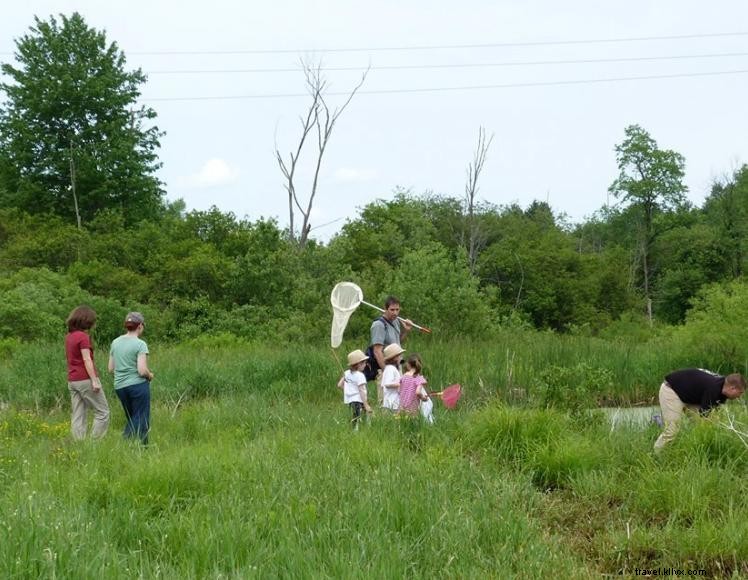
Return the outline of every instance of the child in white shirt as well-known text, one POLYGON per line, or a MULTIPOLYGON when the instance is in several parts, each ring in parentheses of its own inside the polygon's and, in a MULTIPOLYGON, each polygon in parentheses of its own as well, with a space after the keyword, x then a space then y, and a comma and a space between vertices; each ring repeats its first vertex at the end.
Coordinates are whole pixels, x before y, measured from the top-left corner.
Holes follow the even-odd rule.
POLYGON ((382 407, 394 411, 398 411, 399 407, 399 393, 401 374, 399 369, 400 363, 400 356, 404 351, 398 344, 391 344, 384 348, 383 354, 385 361, 385 367, 382 373, 381 382, 384 393, 382 407))
POLYGON ((352 411, 352 425, 354 430, 358 430, 363 409, 368 413, 372 411, 367 401, 366 377, 362 372, 366 364, 368 357, 360 350, 355 350, 348 354, 348 359, 349 369, 345 371, 337 385, 343 391, 344 399, 344 404, 348 404, 352 411))

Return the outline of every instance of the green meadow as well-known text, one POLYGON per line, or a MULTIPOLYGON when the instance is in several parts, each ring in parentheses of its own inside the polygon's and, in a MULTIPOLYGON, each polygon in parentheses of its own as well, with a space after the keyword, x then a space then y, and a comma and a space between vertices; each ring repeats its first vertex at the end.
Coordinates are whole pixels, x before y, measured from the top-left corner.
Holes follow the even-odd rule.
MULTIPOLYGON (((487 342, 442 343, 414 336, 407 346, 422 353, 432 389, 459 381, 466 393, 454 411, 437 404, 435 426, 378 413, 356 433, 349 428, 349 413, 335 384, 347 344, 336 354, 323 347, 259 345, 224 336, 172 345, 150 344, 154 371, 151 445, 146 449, 120 438, 124 417, 109 380, 105 384, 113 418, 109 434, 101 441, 73 442, 70 437, 64 358, 60 345, 5 345, 0 370, 0 578, 440 578, 509 578, 635 576, 640 569, 674 569, 719 578, 748 577, 747 493, 748 450, 740 438, 723 426, 730 416, 744 426, 748 418, 743 402, 732 403, 709 419, 688 421, 673 446, 658 458, 651 453, 657 425, 612 428, 599 406, 651 404, 663 374, 683 361, 663 349, 541 333, 518 332, 487 342)), ((97 367, 104 368, 103 356, 97 351, 97 367)))

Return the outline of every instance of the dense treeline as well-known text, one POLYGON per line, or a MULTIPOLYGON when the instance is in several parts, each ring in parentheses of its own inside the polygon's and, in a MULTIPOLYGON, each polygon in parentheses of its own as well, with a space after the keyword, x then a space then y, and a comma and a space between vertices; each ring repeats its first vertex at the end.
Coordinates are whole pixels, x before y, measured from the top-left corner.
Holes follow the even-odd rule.
MULTIPOLYGON (((25 340, 57 338, 70 307, 88 301, 101 313, 100 333, 107 338, 117 333, 124 310, 138 308, 146 312, 154 338, 179 340, 200 333, 229 333, 252 339, 294 340, 325 337, 329 327, 329 291, 338 280, 349 279, 359 283, 369 301, 378 302, 389 292, 401 297, 407 314, 430 325, 443 334, 484 335, 494 329, 509 326, 611 336, 647 333, 664 325, 700 324, 716 333, 721 323, 739 325, 740 313, 727 311, 748 294, 744 281, 748 220, 748 165, 714 185, 702 208, 688 204, 682 179, 686 160, 676 152, 659 149, 653 138, 639 125, 625 128, 625 138, 615 151, 621 174, 611 176, 611 192, 619 201, 576 225, 541 201, 526 206, 482 204, 468 212, 463 198, 398 192, 391 201, 378 200, 364 206, 329 243, 311 242, 301 249, 275 221, 244 219, 218 209, 186 212, 182 202, 168 203, 156 177, 159 129, 152 123, 156 112, 135 105, 144 76, 139 70, 127 72, 123 53, 76 15, 37 23, 17 44, 17 66, 3 65, 5 101, 0 108, 0 337, 25 340)), ((734 338, 718 347, 740 362, 744 355, 734 338)), ((364 334, 368 316, 351 320, 352 333, 364 334)))
MULTIPOLYGON (((469 270, 462 235, 463 216, 457 199, 412 196, 403 192, 390 201, 371 202, 327 244, 313 244, 299 252, 275 222, 242 220, 219 210, 186 212, 176 203, 150 219, 129 225, 118 210, 101 211, 80 230, 71 221, 50 214, 32 215, 13 207, 0 211, 0 267, 3 271, 0 327, 4 335, 29 338, 54 334, 68 306, 82 300, 97 302, 106 312, 138 305, 158 312, 157 333, 175 339, 197 332, 224 331, 248 337, 263 336, 265 331, 292 337, 306 337, 323 332, 329 321, 328 293, 336 281, 350 278, 361 285, 367 297, 378 302, 387 291, 399 294, 411 313, 443 331, 478 334, 497 324, 519 324, 552 330, 600 333, 624 320, 645 323, 636 247, 630 238, 633 227, 630 210, 606 210, 580 226, 568 226, 544 204, 535 202, 525 210, 517 206, 483 208, 480 214, 484 243, 474 276, 469 270)), ((748 204, 748 170, 743 168, 727 183, 716 187, 703 209, 686 208, 681 211, 658 215, 662 231, 653 244, 651 262, 655 321, 682 323, 691 304, 713 284, 742 279, 744 238, 729 232, 724 206, 748 204)))

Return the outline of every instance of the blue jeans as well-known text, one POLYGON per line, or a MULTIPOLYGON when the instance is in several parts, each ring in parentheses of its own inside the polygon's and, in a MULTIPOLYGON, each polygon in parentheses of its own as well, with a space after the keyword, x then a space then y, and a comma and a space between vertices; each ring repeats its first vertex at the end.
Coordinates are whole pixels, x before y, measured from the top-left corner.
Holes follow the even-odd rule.
POLYGON ((126 417, 127 421, 124 429, 123 436, 127 438, 136 436, 141 440, 144 445, 148 445, 148 435, 150 427, 150 384, 147 380, 142 383, 120 388, 115 391, 122 404, 126 417))

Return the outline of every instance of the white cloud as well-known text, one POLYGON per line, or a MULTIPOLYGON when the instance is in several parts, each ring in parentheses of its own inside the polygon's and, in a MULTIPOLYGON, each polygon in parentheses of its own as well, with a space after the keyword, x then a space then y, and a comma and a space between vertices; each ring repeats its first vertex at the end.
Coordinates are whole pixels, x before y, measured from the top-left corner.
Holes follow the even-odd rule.
POLYGON ((214 187, 228 185, 235 183, 238 179, 239 175, 239 170, 231 165, 223 159, 213 158, 205 162, 198 172, 185 177, 180 177, 178 181, 180 186, 190 188, 201 188, 214 187))
POLYGON ((369 169, 343 168, 339 168, 333 173, 333 177, 336 182, 357 182, 370 181, 376 177, 376 171, 369 169))

